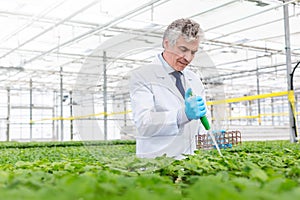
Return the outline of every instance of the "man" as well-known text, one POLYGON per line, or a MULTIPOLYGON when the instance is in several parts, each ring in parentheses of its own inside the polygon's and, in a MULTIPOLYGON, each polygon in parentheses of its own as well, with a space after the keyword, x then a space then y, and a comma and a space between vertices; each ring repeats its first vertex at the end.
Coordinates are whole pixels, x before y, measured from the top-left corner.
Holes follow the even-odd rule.
POLYGON ((199 119, 206 115, 205 94, 203 84, 197 75, 190 70, 186 68, 193 59, 199 47, 200 40, 202 39, 203 33, 198 24, 190 19, 180 19, 171 23, 165 31, 163 38, 163 44, 164 51, 156 57, 151 64, 143 66, 132 72, 130 82, 130 95, 133 113, 133 118, 138 131, 136 138, 136 153, 138 157, 146 157, 151 158, 164 155, 178 159, 184 158, 184 154, 192 154, 196 148, 195 141, 195 136, 198 132, 199 128, 204 129, 199 119))

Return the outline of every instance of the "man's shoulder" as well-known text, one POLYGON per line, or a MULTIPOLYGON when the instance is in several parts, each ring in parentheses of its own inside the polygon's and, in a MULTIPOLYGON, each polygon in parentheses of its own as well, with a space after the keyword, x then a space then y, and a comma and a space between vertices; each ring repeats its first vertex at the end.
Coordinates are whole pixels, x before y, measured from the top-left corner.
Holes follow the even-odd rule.
POLYGON ((137 73, 152 73, 161 67, 162 66, 157 63, 153 62, 150 63, 146 64, 139 67, 133 70, 132 71, 132 72, 137 73))
POLYGON ((195 72, 190 69, 186 68, 184 71, 184 74, 190 77, 198 77, 198 76, 195 72))

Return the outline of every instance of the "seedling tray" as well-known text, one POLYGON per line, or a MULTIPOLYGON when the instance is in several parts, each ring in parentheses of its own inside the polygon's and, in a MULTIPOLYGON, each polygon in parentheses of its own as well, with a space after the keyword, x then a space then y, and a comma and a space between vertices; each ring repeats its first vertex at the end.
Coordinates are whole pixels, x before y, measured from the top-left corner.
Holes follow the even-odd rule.
MULTIPOLYGON (((227 131, 221 130, 223 131, 213 131, 212 134, 214 136, 219 148, 232 148, 232 146, 237 145, 242 143, 241 138, 241 132, 236 130, 237 131, 227 131)), ((198 134, 200 135, 196 135, 196 145, 197 149, 211 149, 216 148, 216 146, 213 141, 210 134, 198 134)))

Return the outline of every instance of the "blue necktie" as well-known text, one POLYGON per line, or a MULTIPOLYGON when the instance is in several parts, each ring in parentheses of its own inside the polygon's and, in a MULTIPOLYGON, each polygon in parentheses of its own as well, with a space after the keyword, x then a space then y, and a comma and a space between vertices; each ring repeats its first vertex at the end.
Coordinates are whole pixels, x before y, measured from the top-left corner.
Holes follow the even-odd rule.
POLYGON ((182 72, 176 71, 175 71, 171 73, 176 79, 176 86, 180 92, 184 99, 185 93, 181 80, 181 78, 182 72))

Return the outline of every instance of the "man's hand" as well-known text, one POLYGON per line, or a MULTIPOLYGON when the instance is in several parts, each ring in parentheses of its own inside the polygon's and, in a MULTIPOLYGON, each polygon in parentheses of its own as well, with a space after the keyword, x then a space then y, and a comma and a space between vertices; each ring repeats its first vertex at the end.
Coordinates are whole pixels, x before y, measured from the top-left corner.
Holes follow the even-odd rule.
POLYGON ((203 100, 200 96, 192 96, 192 91, 190 87, 185 93, 185 112, 187 116, 188 119, 190 120, 195 119, 193 120, 199 119, 204 116, 205 116, 206 112, 206 107, 203 100))

